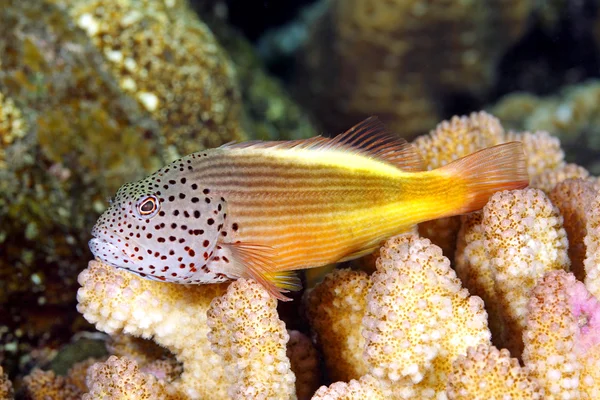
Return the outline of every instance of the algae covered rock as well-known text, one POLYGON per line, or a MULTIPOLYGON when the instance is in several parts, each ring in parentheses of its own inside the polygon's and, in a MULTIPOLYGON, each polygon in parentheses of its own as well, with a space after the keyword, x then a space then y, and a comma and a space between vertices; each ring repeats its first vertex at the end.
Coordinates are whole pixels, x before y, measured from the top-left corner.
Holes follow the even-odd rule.
MULTIPOLYGON (((0 244, 0 344, 8 344, 8 352, 0 351, 0 362, 9 355, 27 351, 26 340, 35 343, 44 334, 47 340, 59 332, 67 334, 66 316, 75 313, 76 276, 90 257, 87 244, 90 228, 120 185, 153 171, 177 155, 245 137, 241 127, 242 109, 230 60, 204 25, 191 14, 179 18, 184 8, 174 11, 159 8, 163 2, 156 1, 152 12, 160 22, 169 23, 178 18, 185 27, 152 33, 160 24, 146 26, 147 34, 117 29, 123 21, 115 17, 120 8, 104 19, 106 32, 100 44, 81 24, 91 20, 83 10, 77 17, 75 7, 92 4, 88 2, 70 2, 69 6, 53 1, 5 1, 0 10, 0 244), (125 63, 140 66, 139 70, 124 70, 114 61, 119 45, 125 63), (159 103, 155 110, 148 106, 146 93, 154 93, 159 103), (161 60, 155 59, 157 46, 162 46, 161 60), (137 38, 148 45, 144 47, 131 41, 137 38), (147 44, 152 37, 157 45, 147 44), (111 22, 117 28, 109 30, 111 22)), ((132 5, 128 15, 132 18, 154 3, 149 2, 108 2, 104 10, 132 5)))

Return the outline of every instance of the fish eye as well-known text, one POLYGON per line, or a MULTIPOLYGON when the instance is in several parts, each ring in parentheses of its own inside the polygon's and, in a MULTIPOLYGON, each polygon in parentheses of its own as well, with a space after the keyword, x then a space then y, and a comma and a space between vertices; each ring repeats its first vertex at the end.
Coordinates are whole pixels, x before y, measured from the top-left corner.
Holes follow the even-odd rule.
POLYGON ((141 217, 146 218, 150 218, 154 216, 159 210, 159 202, 156 196, 150 195, 140 199, 137 204, 137 210, 141 217))

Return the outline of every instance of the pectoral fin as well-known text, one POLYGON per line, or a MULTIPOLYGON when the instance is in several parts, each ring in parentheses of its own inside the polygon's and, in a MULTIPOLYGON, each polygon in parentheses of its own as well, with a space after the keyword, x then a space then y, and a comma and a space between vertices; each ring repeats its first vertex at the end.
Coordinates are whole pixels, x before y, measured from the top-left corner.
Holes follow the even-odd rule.
POLYGON ((292 300, 282 294, 291 291, 297 291, 301 289, 301 283, 299 278, 294 271, 276 271, 275 252, 273 248, 259 244, 245 243, 231 243, 224 245, 228 247, 236 262, 243 267, 242 277, 253 279, 259 283, 274 297, 282 301, 288 301, 292 300))

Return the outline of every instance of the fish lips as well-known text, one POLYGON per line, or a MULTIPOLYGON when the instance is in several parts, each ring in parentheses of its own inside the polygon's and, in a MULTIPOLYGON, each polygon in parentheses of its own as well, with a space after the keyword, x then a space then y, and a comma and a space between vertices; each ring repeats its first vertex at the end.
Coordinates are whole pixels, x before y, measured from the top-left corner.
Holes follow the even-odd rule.
POLYGON ((90 249, 95 258, 100 260, 104 263, 119 268, 131 269, 134 266, 131 260, 125 255, 123 251, 109 241, 99 237, 94 237, 87 243, 90 249))

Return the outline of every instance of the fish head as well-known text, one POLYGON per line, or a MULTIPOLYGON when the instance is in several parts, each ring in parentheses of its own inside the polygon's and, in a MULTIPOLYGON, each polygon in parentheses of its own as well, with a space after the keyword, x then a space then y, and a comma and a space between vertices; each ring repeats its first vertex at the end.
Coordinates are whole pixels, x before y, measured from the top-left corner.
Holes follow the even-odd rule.
POLYGON ((93 237, 89 242, 90 249, 96 258, 112 266, 129 270, 148 279, 181 283, 211 283, 216 281, 214 275, 206 266, 214 252, 226 217, 226 203, 224 198, 211 194, 211 189, 203 186, 195 179, 175 173, 178 169, 165 168, 142 180, 126 184, 121 187, 109 207, 99 218, 91 232, 93 237))

